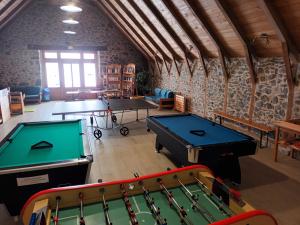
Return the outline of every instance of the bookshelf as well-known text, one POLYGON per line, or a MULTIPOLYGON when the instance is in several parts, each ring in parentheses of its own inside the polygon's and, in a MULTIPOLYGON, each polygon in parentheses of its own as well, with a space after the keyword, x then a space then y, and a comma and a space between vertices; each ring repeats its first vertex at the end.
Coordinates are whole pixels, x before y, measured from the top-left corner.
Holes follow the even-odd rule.
POLYGON ((11 92, 10 95, 10 110, 12 115, 21 114, 25 113, 24 112, 24 97, 22 93, 23 92, 11 92))
POLYGON ((122 85, 122 93, 123 97, 128 98, 134 95, 135 91, 135 81, 136 77, 135 72, 135 64, 131 64, 133 63, 129 64, 128 64, 123 67, 122 85))
POLYGON ((109 91, 115 91, 115 93, 117 93, 119 92, 118 96, 113 96, 116 97, 121 97, 122 79, 122 74, 121 65, 119 64, 109 64, 111 65, 107 65, 106 70, 106 90, 109 91))

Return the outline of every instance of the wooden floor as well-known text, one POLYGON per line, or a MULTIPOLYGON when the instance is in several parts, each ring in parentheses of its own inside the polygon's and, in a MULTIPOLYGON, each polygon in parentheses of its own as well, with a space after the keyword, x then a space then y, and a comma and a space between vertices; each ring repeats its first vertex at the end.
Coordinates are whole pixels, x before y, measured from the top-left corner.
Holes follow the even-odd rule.
MULTIPOLYGON (((300 225, 300 161, 291 158, 287 156, 280 155, 278 164, 273 162, 271 149, 260 149, 255 156, 241 158, 242 176, 242 183, 239 188, 244 199, 254 206, 255 208, 267 210, 275 216, 280 225, 300 225)), ((118 129, 114 130, 105 131, 101 141, 93 140, 94 161, 93 163, 89 182, 97 182, 99 178, 108 181, 133 177, 133 172, 137 172, 142 175, 162 171, 169 167, 174 169, 174 166, 164 154, 159 154, 155 152, 155 136, 153 132, 147 133, 145 121, 127 125, 131 131, 127 137, 120 136, 118 129)), ((0 140, 20 121, 33 121, 60 120, 60 117, 50 115, 56 102, 49 102, 38 105, 31 105, 30 108, 35 112, 27 112, 22 115, 13 117, 4 124, 0 125, 0 140)), ((11 225, 16 224, 13 218, 9 216, 4 206, 0 204, 0 225, 11 225)), ((124 115, 126 121, 133 121, 135 118, 135 113, 128 113, 124 115)), ((163 111, 151 110, 150 114, 155 114, 170 113, 170 111, 163 111)), ((141 117, 145 117, 145 113, 140 113, 141 117)), ((77 118, 79 117, 70 116, 66 118, 77 118)))

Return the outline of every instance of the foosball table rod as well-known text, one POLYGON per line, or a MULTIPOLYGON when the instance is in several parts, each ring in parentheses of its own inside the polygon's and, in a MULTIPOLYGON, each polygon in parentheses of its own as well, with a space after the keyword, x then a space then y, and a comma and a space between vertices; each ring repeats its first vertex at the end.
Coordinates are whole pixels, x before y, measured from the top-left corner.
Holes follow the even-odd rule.
POLYGON ((158 182, 161 189, 161 191, 165 193, 171 207, 172 206, 174 205, 179 216, 181 220, 181 222, 186 224, 187 225, 193 225, 193 224, 189 218, 187 217, 187 213, 185 209, 181 206, 178 203, 171 192, 166 188, 162 181, 162 179, 158 178, 157 181, 158 182))
POLYGON ((220 210, 225 214, 228 216, 232 216, 234 214, 228 207, 224 206, 224 202, 212 191, 207 188, 205 184, 196 177, 195 177, 193 173, 190 174, 197 182, 202 191, 209 197, 209 199, 213 201, 215 207, 220 210), (215 197, 219 201, 214 200, 215 197), (213 196, 214 198, 210 198, 210 196, 213 196))
POLYGON ((104 189, 100 189, 100 193, 102 193, 102 203, 105 216, 106 225, 112 225, 112 223, 110 219, 109 213, 108 210, 109 212, 109 207, 105 199, 104 193, 104 189))
POLYGON ((193 206, 193 210, 194 209, 196 208, 200 214, 210 223, 212 223, 218 220, 204 208, 198 201, 197 197, 184 185, 178 177, 176 174, 174 177, 178 182, 184 190, 181 189, 183 192, 191 202, 193 206))
POLYGON ((79 224, 81 225, 85 225, 84 215, 83 208, 84 207, 83 204, 83 194, 81 191, 79 194, 80 208, 80 220, 79 224))
POLYGON ((128 194, 123 183, 122 185, 121 183, 120 188, 122 193, 123 199, 125 203, 126 208, 128 212, 130 219, 132 225, 137 225, 139 224, 134 211, 132 208, 130 201, 128 197, 128 194))
MULTIPOLYGON (((160 208, 155 206, 154 200, 150 195, 149 191, 146 188, 143 184, 143 181, 139 181, 138 184, 142 187, 144 195, 145 200, 146 200, 148 206, 158 225, 167 225, 167 220, 161 216, 160 212, 160 208)), ((138 173, 134 173, 134 175, 137 179, 139 177, 138 173)))
POLYGON ((59 197, 58 195, 56 198, 56 203, 55 216, 53 217, 53 221, 54 225, 58 225, 59 217, 58 216, 59 210, 59 206, 61 199, 60 195, 59 197))

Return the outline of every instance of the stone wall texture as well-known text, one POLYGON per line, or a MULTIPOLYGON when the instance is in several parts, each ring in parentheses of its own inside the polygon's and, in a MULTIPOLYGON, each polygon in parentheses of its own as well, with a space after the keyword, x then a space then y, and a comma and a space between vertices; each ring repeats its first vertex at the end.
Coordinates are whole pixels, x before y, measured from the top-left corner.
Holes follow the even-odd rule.
POLYGON ((188 68, 185 63, 182 66, 180 76, 173 62, 170 73, 169 74, 165 66, 163 66, 162 71, 163 76, 156 76, 159 72, 157 68, 155 72, 156 74, 154 81, 154 87, 160 87, 165 88, 179 92, 183 95, 188 97, 190 102, 189 107, 189 111, 193 111, 199 114, 204 114, 205 106, 204 108, 205 86, 206 79, 202 69, 198 64, 193 76, 191 77, 188 70, 188 68))
POLYGON ((248 111, 250 102, 251 90, 252 86, 251 85, 251 81, 249 71, 245 59, 237 58, 231 61, 233 62, 230 65, 230 78, 228 82, 228 90, 227 109, 227 113, 241 118, 248 119, 249 117, 248 111))
MULTIPOLYGON (((189 110, 194 113, 212 118, 214 110, 223 110, 224 102, 224 88, 225 82, 219 61, 216 59, 207 59, 206 64, 208 72, 208 79, 205 78, 202 68, 198 66, 194 73, 193 77, 191 78, 186 66, 184 65, 179 77, 174 66, 169 76, 164 67, 161 75, 156 69, 155 76, 155 86, 171 89, 184 95, 189 99, 189 110)), ((270 125, 272 121, 285 119, 287 106, 288 90, 285 67, 283 59, 279 57, 273 58, 258 58, 254 65, 257 72, 258 80, 256 85, 255 104, 253 120, 257 122, 270 125)), ((248 67, 244 58, 233 58, 226 64, 230 74, 230 78, 228 82, 227 113, 242 118, 249 118, 248 112, 249 108, 251 93, 251 81, 248 67)), ((300 118, 300 87, 296 86, 294 95, 293 118, 300 118)))
POLYGON ((58 8, 69 1, 63 0, 58 1, 50 0, 34 0, 3 28, 0 32, 0 86, 9 85, 16 85, 22 83, 35 84, 41 77, 39 57, 39 52, 36 50, 29 50, 27 45, 48 45, 81 46, 107 46, 107 51, 100 51, 100 60, 101 64, 117 63, 126 64, 131 62, 136 64, 138 69, 146 69, 148 65, 145 58, 135 47, 104 12, 99 9, 92 0, 78 1, 77 4, 84 10, 80 13, 66 13, 58 8), (72 18, 81 22, 77 25, 67 25, 62 23, 62 20, 72 18), (77 35, 67 35, 62 32, 70 29, 76 31, 77 35))
POLYGON ((280 120, 285 118, 286 114, 287 105, 288 87, 287 83, 286 76, 285 66, 282 58, 273 58, 271 59, 259 59, 259 60, 256 66, 257 69, 258 83, 256 87, 255 102, 255 107, 253 117, 254 120, 260 122, 268 124, 275 120, 280 120))

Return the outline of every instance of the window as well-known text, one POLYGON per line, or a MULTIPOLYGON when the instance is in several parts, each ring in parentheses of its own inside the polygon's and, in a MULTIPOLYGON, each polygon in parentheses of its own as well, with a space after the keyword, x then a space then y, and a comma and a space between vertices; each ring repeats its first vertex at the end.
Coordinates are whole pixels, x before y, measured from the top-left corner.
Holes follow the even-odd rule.
POLYGON ((65 87, 69 88, 74 87, 80 87, 80 75, 79 64, 63 64, 64 75, 64 79, 65 87))
POLYGON ((46 74, 48 87, 60 87, 60 85, 59 70, 58 63, 52 63, 48 62, 45 64, 46 70, 46 74))
POLYGON ((84 63, 84 78, 85 86, 88 87, 96 87, 96 70, 95 65, 96 67, 95 63, 84 63))
POLYGON ((50 59, 57 59, 57 52, 45 52, 44 55, 45 58, 50 59))
POLYGON ((75 52, 77 53, 69 52, 62 52, 60 55, 62 59, 79 59, 81 58, 80 53, 75 52))
POLYGON ((84 53, 83 56, 84 59, 95 59, 95 54, 93 53, 84 53))
POLYGON ((97 87, 97 56, 96 52, 76 51, 69 51, 65 50, 61 51, 54 51, 44 51, 42 55, 45 71, 45 78, 47 82, 48 87, 53 88, 58 88, 58 87, 64 88, 97 87), (60 85, 64 83, 63 87, 60 85))

